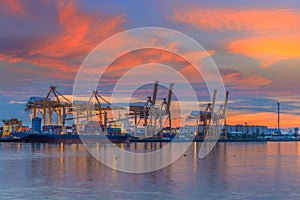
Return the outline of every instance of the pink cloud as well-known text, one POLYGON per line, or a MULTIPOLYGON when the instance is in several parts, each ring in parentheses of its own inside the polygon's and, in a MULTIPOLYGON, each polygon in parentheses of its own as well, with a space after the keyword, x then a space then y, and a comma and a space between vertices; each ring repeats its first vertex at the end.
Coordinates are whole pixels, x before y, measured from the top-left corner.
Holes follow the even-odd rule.
POLYGON ((186 24, 190 24, 200 29, 205 30, 224 30, 247 31, 253 31, 263 33, 266 31, 278 31, 279 29, 284 30, 291 30, 298 29, 298 25, 300 22, 300 16, 299 11, 295 10, 283 9, 210 9, 200 8, 194 7, 196 8, 182 8, 174 10, 174 19, 178 21, 186 24))
MULTIPOLYGON (((125 21, 124 16, 111 16, 104 14, 94 13, 90 13, 80 9, 80 6, 74 1, 63 1, 59 0, 57 3, 57 17, 54 13, 52 17, 56 19, 56 24, 49 24, 49 26, 53 26, 54 28, 59 27, 57 32, 47 36, 42 35, 42 40, 39 38, 33 40, 31 44, 21 48, 10 49, 9 51, 2 50, 0 53, 0 61, 7 61, 12 63, 17 62, 26 62, 43 68, 47 68, 53 71, 55 76, 60 76, 65 78, 70 75, 74 76, 80 64, 86 55, 100 42, 111 35, 122 30, 122 25, 125 21)), ((31 23, 27 21, 23 23, 31 23)))
POLYGON ((223 78, 225 83, 231 85, 229 84, 234 85, 238 87, 245 88, 258 87, 267 85, 271 83, 272 83, 272 81, 263 77, 264 76, 254 75, 245 75, 243 74, 239 71, 232 70, 231 72, 223 74, 223 78))

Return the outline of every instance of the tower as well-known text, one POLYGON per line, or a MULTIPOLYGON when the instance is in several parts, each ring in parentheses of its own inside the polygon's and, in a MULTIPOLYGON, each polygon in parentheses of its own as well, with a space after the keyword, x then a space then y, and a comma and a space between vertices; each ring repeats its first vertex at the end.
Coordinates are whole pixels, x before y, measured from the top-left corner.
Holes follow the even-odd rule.
POLYGON ((280 132, 280 104, 278 100, 277 102, 277 110, 278 114, 277 125, 278 132, 280 132))

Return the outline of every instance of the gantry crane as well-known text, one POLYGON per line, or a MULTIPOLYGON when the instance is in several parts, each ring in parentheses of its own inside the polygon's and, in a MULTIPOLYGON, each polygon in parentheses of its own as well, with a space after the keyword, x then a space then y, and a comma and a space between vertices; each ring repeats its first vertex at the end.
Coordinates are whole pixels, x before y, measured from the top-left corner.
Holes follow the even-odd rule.
POLYGON ((33 114, 33 118, 37 118, 37 113, 40 112, 43 116, 43 123, 45 126, 48 125, 56 125, 63 126, 65 125, 66 113, 66 109, 71 109, 72 107, 72 103, 63 95, 58 91, 57 91, 55 86, 50 86, 50 89, 45 98, 40 98, 33 101, 28 101, 25 110, 28 111, 32 110, 33 114), (56 123, 53 123, 53 113, 54 111, 57 115, 57 119, 56 123), (55 99, 50 99, 50 94, 54 94, 55 99))
POLYGON ((8 136, 13 132, 21 132, 23 130, 22 121, 14 118, 13 119, 5 120, 3 120, 3 125, 4 123, 3 130, 2 136, 8 136))
POLYGON ((73 105, 73 113, 74 117, 72 118, 67 118, 70 119, 76 119, 77 129, 77 131, 81 130, 79 120, 81 119, 79 118, 87 120, 85 124, 89 124, 95 122, 92 117, 98 117, 98 121, 101 127, 104 132, 107 130, 108 118, 108 111, 119 109, 124 109, 120 107, 112 107, 111 103, 108 101, 97 92, 99 91, 93 91, 92 94, 87 102, 77 103, 73 105), (106 104, 105 106, 102 104, 106 104))
POLYGON ((169 126, 170 132, 172 128, 171 115, 170 108, 172 97, 173 83, 170 84, 168 98, 164 98, 161 104, 157 104, 156 102, 159 82, 157 80, 154 84, 153 95, 148 97, 147 100, 143 106, 138 106, 134 105, 130 106, 129 110, 131 116, 134 116, 134 132, 136 136, 137 130, 137 126, 139 125, 140 121, 144 121, 143 126, 145 130, 145 136, 147 136, 148 132, 151 132, 151 136, 158 134, 159 131, 160 135, 161 136, 162 136, 162 132, 163 124, 162 119, 167 116, 167 120, 169 121, 169 126))
MULTIPOLYGON (((224 133, 224 136, 221 135, 221 137, 223 137, 227 139, 227 135, 226 122, 226 117, 227 107, 229 96, 229 91, 227 91, 226 94, 224 104, 222 104, 217 112, 217 118, 219 119, 223 119, 223 123, 224 127, 223 129, 224 133)), ((221 120, 217 121, 220 122, 220 121, 221 120)))
POLYGON ((98 91, 93 91, 91 98, 89 99, 89 103, 93 97, 96 99, 95 109, 96 115, 97 115, 99 119, 99 123, 104 125, 104 127, 106 127, 107 119, 107 111, 108 111, 112 110, 111 103, 109 102, 100 95, 99 95, 98 91), (106 103, 106 107, 103 107, 102 103, 101 105, 101 100, 106 103))
POLYGON ((197 132, 199 135, 199 131, 201 125, 203 127, 203 131, 201 135, 205 136, 207 133, 209 125, 210 127, 212 117, 212 113, 214 112, 215 103, 217 90, 214 90, 213 95, 212 102, 207 104, 207 106, 204 112, 200 112, 198 118, 199 116, 198 120, 199 124, 198 122, 197 132))
MULTIPOLYGON (((198 137, 205 137, 207 134, 210 126, 213 120, 214 109, 215 111, 215 105, 217 90, 214 90, 212 100, 212 102, 207 104, 207 106, 205 110, 204 111, 200 111, 193 115, 192 118, 196 118, 197 122, 197 126, 196 131, 198 137), (200 132, 199 133, 200 127, 203 127, 203 130, 200 132)), ((220 120, 224 119, 224 125, 226 121, 226 113, 229 94, 229 93, 227 90, 225 99, 224 104, 220 105, 220 106, 215 115, 217 116, 214 119, 219 119, 217 120, 216 121, 217 125, 219 125, 219 120, 220 120)), ((226 128, 224 129, 225 135, 225 137, 227 137, 226 128)))

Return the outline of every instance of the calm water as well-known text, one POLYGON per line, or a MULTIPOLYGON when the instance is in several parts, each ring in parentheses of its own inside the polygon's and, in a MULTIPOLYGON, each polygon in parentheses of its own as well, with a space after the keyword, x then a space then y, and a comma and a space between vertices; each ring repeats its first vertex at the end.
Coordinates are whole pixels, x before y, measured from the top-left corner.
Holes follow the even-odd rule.
MULTIPOLYGON (((195 144, 178 160, 170 166, 159 171, 143 174, 131 174, 119 172, 111 169, 101 164, 88 153, 82 145, 74 144, 70 145, 56 144, 24 144, 4 143, 0 144, 0 199, 133 199, 220 199, 299 199, 300 195, 300 143, 295 142, 269 143, 219 143, 207 158, 200 160, 196 157, 201 144, 195 144)), ((133 148, 132 144, 125 148, 133 148)))

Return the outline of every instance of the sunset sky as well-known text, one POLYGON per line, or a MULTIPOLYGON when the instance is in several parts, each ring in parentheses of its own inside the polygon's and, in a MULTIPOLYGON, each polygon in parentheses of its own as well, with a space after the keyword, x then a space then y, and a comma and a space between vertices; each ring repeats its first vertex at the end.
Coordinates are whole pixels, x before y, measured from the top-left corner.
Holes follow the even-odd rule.
MULTIPOLYGON (((38 1, 0 0, 0 118, 4 119, 14 117, 23 118, 28 121, 28 117, 23 110, 25 101, 32 96, 45 96, 50 85, 56 85, 59 91, 68 95, 72 93, 72 88, 76 73, 82 61, 95 46, 112 35, 128 29, 142 27, 162 27, 177 30, 193 38, 207 50, 219 68, 226 87, 230 92, 230 100, 227 123, 232 124, 245 124, 276 126, 276 103, 278 99, 281 103, 281 125, 286 128, 300 126, 300 69, 300 4, 298 0, 288 1, 277 0, 249 1, 242 0, 212 1, 197 0, 183 1, 99 1, 95 0, 87 1, 60 1, 44 0, 38 1)), ((184 62, 173 55, 162 52, 145 52, 141 51, 120 58, 113 64, 117 67, 108 75, 108 84, 100 90, 105 93, 110 90, 109 81, 116 77, 130 66, 148 62, 153 59, 161 63, 177 62, 178 66, 184 62)), ((182 73, 194 75, 188 68, 182 68, 182 73)), ((118 41, 117 46, 125 41, 118 41)), ((207 90, 202 93, 207 95, 207 90)), ((207 100, 203 97, 203 103, 207 100)))

